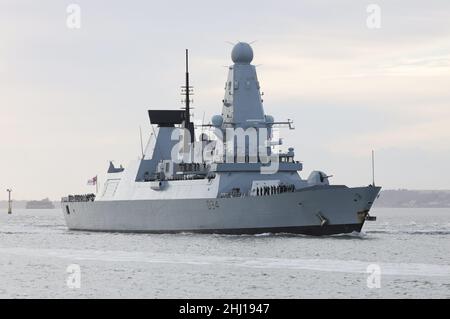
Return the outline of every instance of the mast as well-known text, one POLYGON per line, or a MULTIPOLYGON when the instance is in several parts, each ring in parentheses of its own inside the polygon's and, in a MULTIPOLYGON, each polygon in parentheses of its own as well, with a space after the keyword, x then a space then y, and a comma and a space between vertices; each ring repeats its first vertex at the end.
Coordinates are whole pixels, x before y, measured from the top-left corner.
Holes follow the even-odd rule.
POLYGON ((191 95, 194 95, 193 91, 193 87, 189 85, 189 53, 187 48, 186 51, 186 72, 185 85, 181 87, 181 94, 184 95, 184 99, 181 101, 184 102, 184 128, 188 130, 191 135, 190 142, 193 143, 194 141, 194 126, 191 122, 191 95))
POLYGON ((189 68, 188 53, 188 49, 186 49, 185 52, 185 84, 182 88, 182 95, 184 95, 184 99, 183 101, 185 105, 184 124, 184 128, 188 130, 189 131, 191 136, 190 139, 190 143, 194 142, 194 128, 192 124, 191 126, 190 115, 190 103, 192 102, 190 96, 193 95, 193 88, 189 83, 189 68))
POLYGON ((190 93, 189 78, 188 59, 188 49, 186 49, 185 56, 186 71, 185 76, 185 128, 189 130, 190 118, 190 93))

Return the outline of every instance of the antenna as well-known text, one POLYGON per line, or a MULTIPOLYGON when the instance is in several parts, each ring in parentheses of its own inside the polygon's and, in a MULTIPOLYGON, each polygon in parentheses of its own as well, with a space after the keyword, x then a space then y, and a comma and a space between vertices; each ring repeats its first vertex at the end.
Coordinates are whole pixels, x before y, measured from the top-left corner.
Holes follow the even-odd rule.
POLYGON ((144 158, 143 140, 142 135, 142 131, 141 126, 139 126, 140 140, 141 151, 142 159, 144 158))
POLYGON ((190 121, 190 100, 189 95, 190 91, 189 80, 189 72, 188 65, 189 67, 188 54, 188 49, 186 49, 185 54, 186 73, 185 84, 185 108, 186 106, 185 113, 185 128, 188 128, 190 121))
POLYGON ((185 110, 184 121, 184 128, 188 130, 191 134, 191 142, 195 141, 194 140, 194 134, 193 127, 190 122, 191 122, 190 117, 190 103, 192 102, 189 95, 193 95, 193 87, 189 85, 189 66, 188 53, 188 49, 186 49, 185 54, 185 62, 186 66, 185 73, 185 86, 182 86, 182 93, 180 94, 184 95, 185 110))
POLYGON ((205 116, 205 112, 203 112, 202 123, 201 129, 201 133, 203 133, 204 124, 205 116))
POLYGON ((375 163, 374 154, 374 150, 372 150, 372 186, 375 186, 375 163))

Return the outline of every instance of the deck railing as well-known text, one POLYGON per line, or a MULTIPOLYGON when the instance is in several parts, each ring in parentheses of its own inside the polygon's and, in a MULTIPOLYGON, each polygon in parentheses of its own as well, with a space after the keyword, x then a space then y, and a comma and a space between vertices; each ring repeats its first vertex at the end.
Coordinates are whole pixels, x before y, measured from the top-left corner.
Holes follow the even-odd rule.
POLYGON ((62 202, 87 202, 94 201, 96 196, 95 194, 84 194, 80 195, 70 195, 61 199, 62 202))

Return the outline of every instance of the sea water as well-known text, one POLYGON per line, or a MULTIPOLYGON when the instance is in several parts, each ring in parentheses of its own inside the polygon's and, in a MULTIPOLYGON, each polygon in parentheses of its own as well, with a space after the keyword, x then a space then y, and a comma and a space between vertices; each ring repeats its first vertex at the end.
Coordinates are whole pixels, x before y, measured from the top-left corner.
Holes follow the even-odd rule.
POLYGON ((377 208, 370 212, 378 217, 377 221, 366 223, 361 233, 320 237, 285 234, 231 235, 181 234, 134 234, 70 231, 66 228, 61 210, 14 210, 12 216, 0 211, 0 298, 384 298, 450 298, 450 209, 425 209, 411 208, 399 209, 377 208))

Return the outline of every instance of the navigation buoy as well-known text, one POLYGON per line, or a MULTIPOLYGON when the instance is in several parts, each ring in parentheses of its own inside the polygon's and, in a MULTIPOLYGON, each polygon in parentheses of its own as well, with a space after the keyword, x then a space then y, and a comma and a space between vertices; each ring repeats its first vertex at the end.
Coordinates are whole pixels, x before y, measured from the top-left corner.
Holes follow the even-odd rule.
POLYGON ((8 189, 6 190, 8 193, 8 214, 12 214, 12 204, 11 195, 12 189, 8 189))

